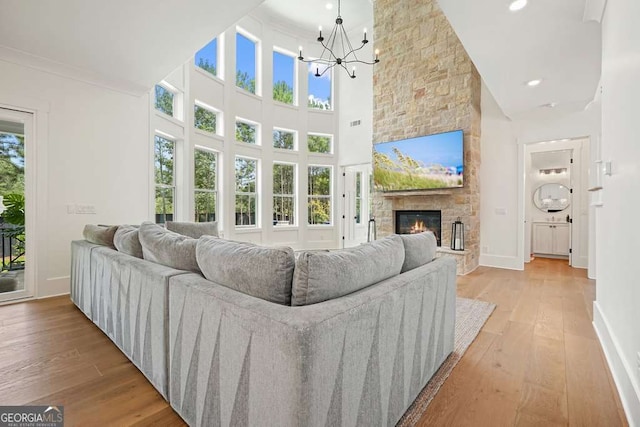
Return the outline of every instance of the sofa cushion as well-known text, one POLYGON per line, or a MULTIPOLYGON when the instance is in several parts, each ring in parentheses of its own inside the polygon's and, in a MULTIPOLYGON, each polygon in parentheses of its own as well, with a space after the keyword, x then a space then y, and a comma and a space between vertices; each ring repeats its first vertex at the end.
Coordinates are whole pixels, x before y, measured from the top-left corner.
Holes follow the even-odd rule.
POLYGON ((394 235, 352 248, 327 252, 310 251, 301 253, 296 263, 292 288, 292 306, 298 306, 312 304, 340 297, 359 290, 399 274, 404 261, 404 248, 401 237, 394 235))
POLYGON ((139 227, 135 227, 130 225, 119 226, 114 236, 114 245, 118 251, 138 258, 143 258, 143 253, 141 244, 139 238, 139 227))
POLYGON ((209 222, 179 222, 167 221, 165 225, 167 229, 176 233, 193 238, 197 239, 204 235, 214 236, 218 236, 218 225, 217 221, 209 222))
POLYGON ((216 283, 249 295, 279 304, 290 305, 291 301, 291 288, 295 262, 293 250, 288 247, 264 247, 244 242, 236 242, 203 235, 198 241, 196 252, 198 264, 205 278, 216 283))
POLYGON ((435 236, 432 232, 429 231, 417 234, 404 234, 400 236, 404 245, 405 253, 405 258, 401 272, 403 273, 431 262, 436 256, 436 252, 437 244, 435 236))
POLYGON ((108 226, 88 224, 84 228, 83 233, 83 237, 88 241, 95 244, 105 246, 114 247, 114 236, 119 226, 108 226))
POLYGON ((139 237, 142 249, 144 259, 176 269, 191 271, 200 273, 196 259, 196 247, 198 240, 172 232, 159 225, 149 222, 145 222, 140 226, 139 233, 139 237))

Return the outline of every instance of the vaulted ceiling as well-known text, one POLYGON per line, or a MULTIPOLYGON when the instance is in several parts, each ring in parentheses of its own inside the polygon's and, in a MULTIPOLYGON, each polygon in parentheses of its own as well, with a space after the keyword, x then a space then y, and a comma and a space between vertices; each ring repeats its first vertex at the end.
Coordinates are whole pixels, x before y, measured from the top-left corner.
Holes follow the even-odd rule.
MULTIPOLYGON (((33 67, 136 94, 145 93, 212 38, 258 6, 282 26, 294 27, 296 31, 316 32, 318 24, 330 31, 337 14, 337 0, 259 0, 236 0, 231 4, 215 0, 165 0, 161 2, 150 0, 96 2, 84 0, 43 1, 39 0, 0 0, 0 59, 33 67)), ((530 0, 525 8, 516 12, 509 11, 509 0, 439 0, 440 5, 479 71, 487 86, 506 115, 514 119, 548 115, 552 116, 581 110, 593 99, 600 77, 601 44, 599 19, 605 0, 530 0), (543 80, 537 87, 527 87, 526 82, 535 79, 543 80)), ((347 30, 360 31, 364 27, 373 27, 373 0, 342 0, 342 14, 347 30)))
POLYGON ((228 2, 209 0, 192 0, 187 2, 178 0, 112 0, 106 1, 84 0, 62 0, 52 1, 30 0, 0 0, 0 59, 32 67, 135 94, 145 93, 208 42, 215 35, 220 33, 264 0, 234 0, 231 8, 228 2))

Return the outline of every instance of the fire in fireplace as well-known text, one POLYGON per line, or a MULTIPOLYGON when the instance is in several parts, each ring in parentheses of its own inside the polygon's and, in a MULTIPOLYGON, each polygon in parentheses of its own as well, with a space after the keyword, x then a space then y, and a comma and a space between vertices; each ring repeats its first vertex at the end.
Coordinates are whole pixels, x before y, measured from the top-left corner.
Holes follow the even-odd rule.
POLYGON ((441 210, 415 211, 411 210, 411 211, 404 210, 402 211, 395 211, 395 228, 396 234, 414 234, 432 230, 436 238, 438 246, 441 246, 441 210))

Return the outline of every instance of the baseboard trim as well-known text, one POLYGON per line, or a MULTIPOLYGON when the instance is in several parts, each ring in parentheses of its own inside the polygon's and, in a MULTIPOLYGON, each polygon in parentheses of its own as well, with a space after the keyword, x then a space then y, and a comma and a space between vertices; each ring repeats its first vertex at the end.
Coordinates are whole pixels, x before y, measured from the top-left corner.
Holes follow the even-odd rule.
POLYGON ((479 264, 482 266, 498 268, 514 270, 523 270, 523 267, 520 263, 517 257, 511 256, 492 255, 486 254, 481 254, 479 258, 479 264))
POLYGON ((593 305, 593 325, 603 349, 604 354, 620 396, 624 411, 630 426, 631 427, 636 427, 640 426, 640 388, 633 378, 631 368, 621 355, 620 348, 615 337, 612 333, 607 320, 596 301, 593 305))

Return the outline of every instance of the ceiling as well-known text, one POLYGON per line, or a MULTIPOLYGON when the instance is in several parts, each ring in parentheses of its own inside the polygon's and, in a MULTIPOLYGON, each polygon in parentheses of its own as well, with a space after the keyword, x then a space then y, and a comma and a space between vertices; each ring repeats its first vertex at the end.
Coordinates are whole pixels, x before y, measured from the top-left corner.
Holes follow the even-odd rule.
POLYGON ((0 0, 0 59, 32 67, 135 94, 145 93, 208 42, 214 36, 222 32, 231 24, 260 4, 264 0, 234 0, 231 8, 227 2, 210 0, 192 0, 188 2, 177 0, 112 0, 106 1, 74 0, 43 1, 39 0, 0 0))
MULTIPOLYGON (((281 24, 286 21, 286 26, 295 28, 296 32, 303 32, 316 33, 320 24, 324 31, 329 31, 333 28, 338 12, 338 0, 267 0, 257 9, 264 11, 281 24), (327 9, 326 4, 331 4, 333 9, 327 9)), ((373 33, 373 11, 372 0, 341 0, 341 14, 343 18, 343 26, 348 31, 361 31, 366 27, 370 37, 373 33)))
POLYGON ((601 63, 601 25, 593 19, 585 22, 584 17, 599 19, 593 3, 605 3, 592 0, 530 0, 525 8, 516 12, 509 11, 509 0, 439 0, 440 5, 486 84, 505 114, 512 119, 518 119, 559 115, 583 110, 594 97, 600 79, 601 63), (537 87, 529 87, 525 83, 534 79, 543 79, 537 87), (557 104, 553 109, 551 103, 557 104))

